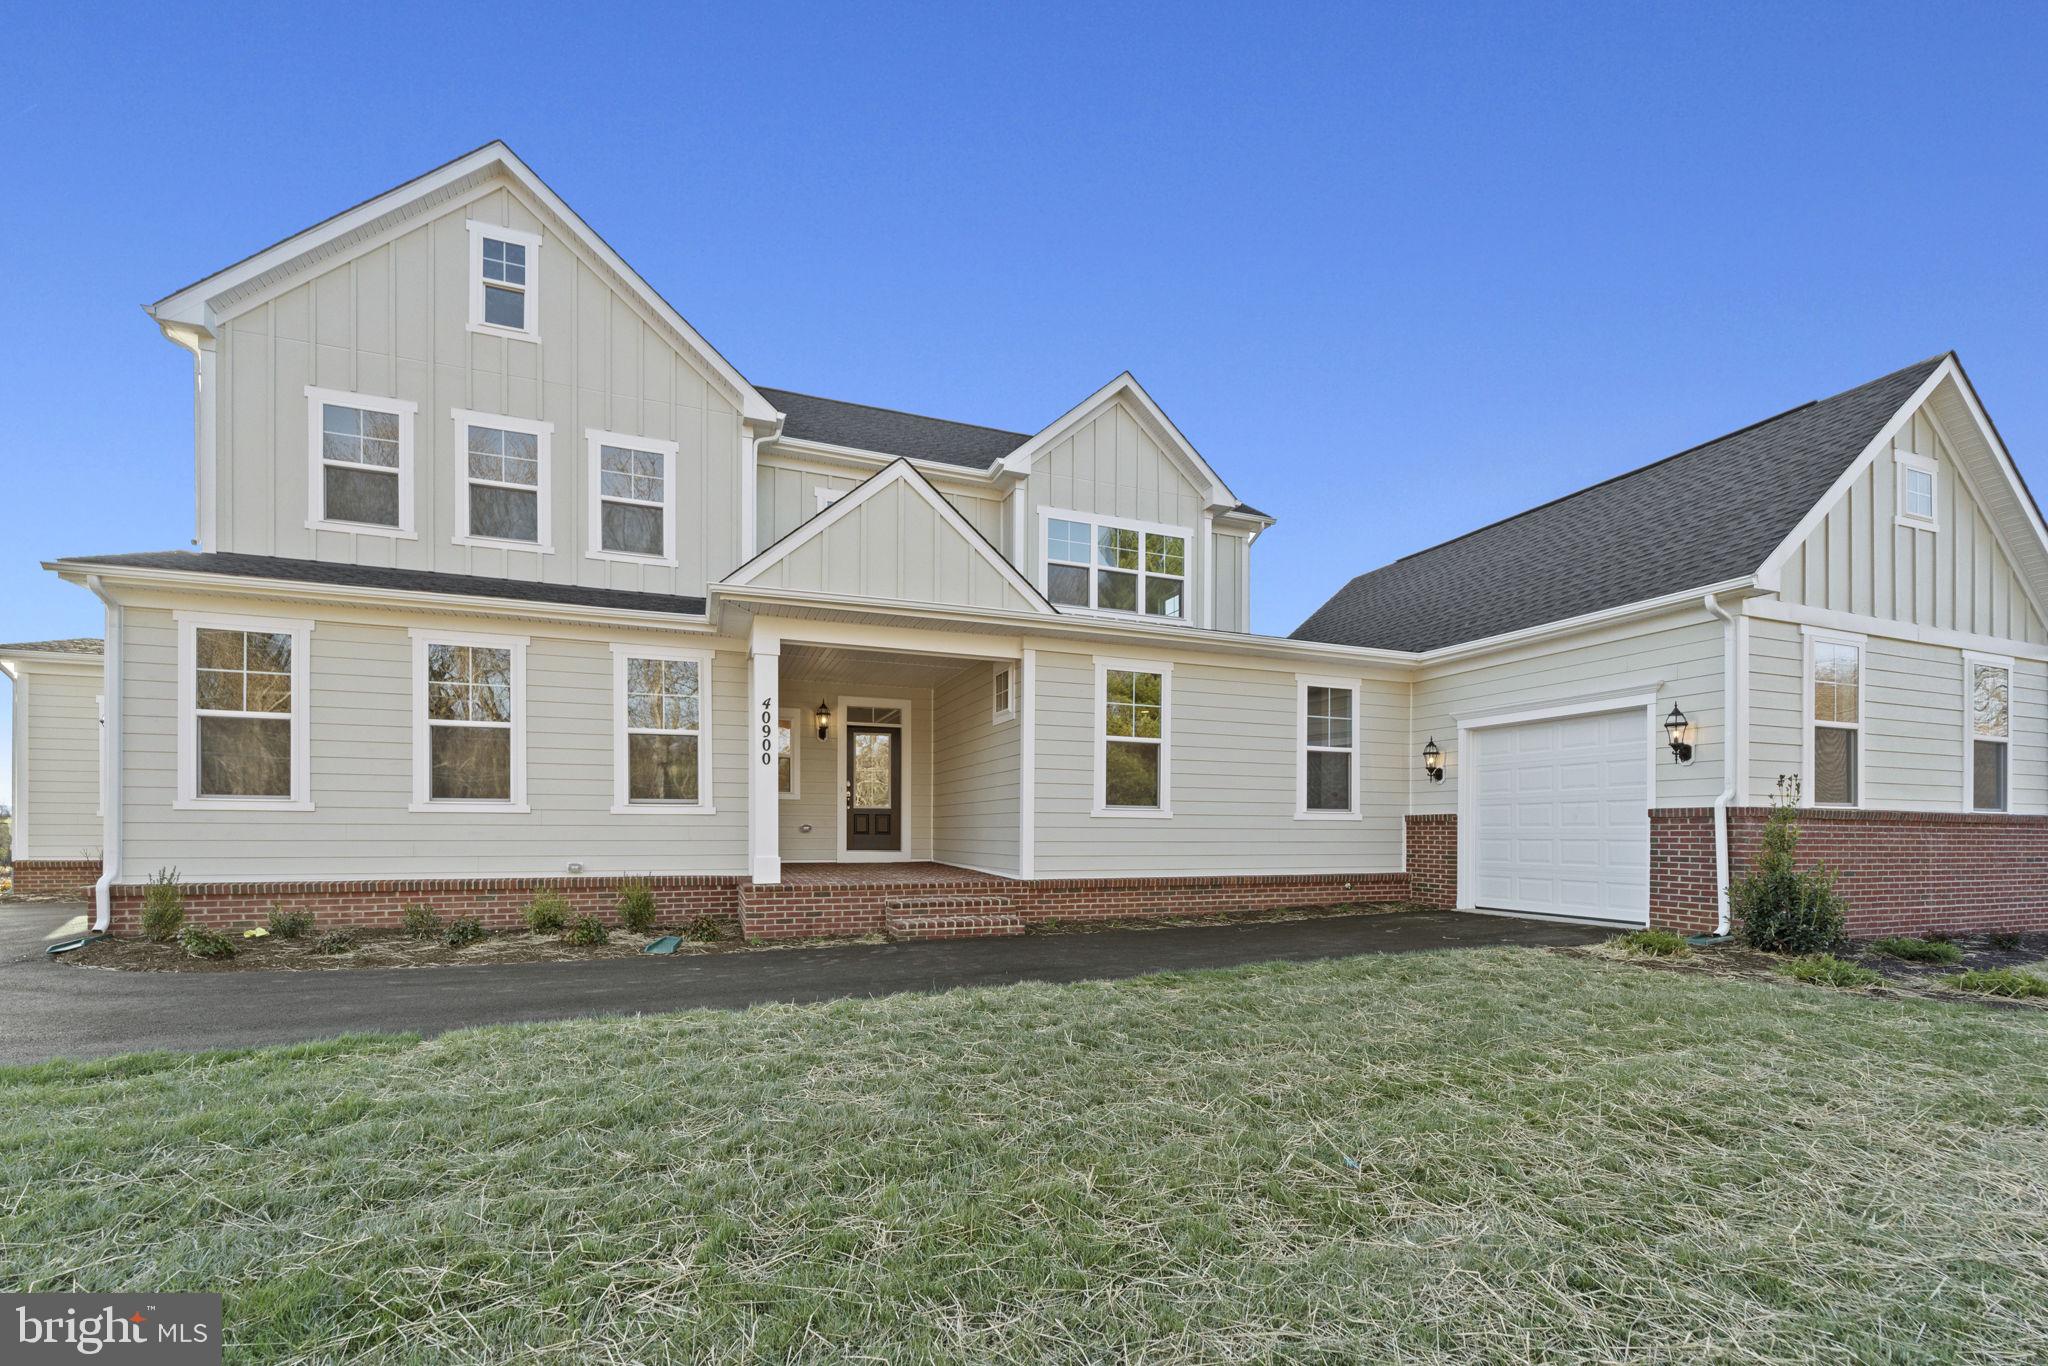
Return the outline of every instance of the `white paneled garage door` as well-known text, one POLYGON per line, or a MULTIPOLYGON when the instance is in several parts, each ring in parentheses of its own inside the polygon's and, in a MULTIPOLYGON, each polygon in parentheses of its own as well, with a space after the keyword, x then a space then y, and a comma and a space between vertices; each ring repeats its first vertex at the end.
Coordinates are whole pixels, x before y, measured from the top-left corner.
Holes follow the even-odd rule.
POLYGON ((1468 846, 1474 860, 1469 902, 1479 908, 1647 924, 1649 877, 1649 729, 1646 709, 1632 709, 1473 730, 1476 828, 1468 846))

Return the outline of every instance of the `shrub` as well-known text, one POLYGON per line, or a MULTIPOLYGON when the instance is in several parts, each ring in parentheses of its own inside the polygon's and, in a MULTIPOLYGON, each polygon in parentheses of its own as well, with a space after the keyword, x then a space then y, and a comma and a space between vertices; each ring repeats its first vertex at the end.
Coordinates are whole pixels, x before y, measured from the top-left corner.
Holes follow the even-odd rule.
POLYGON ((709 943, 718 942, 726 938, 726 929, 723 923, 711 916, 699 916, 687 923, 682 932, 684 938, 692 941, 709 943))
POLYGON ((1990 946, 1995 950, 2008 952, 2020 948, 2021 938, 2019 933, 2012 931, 1998 931, 1990 933, 1989 938, 1990 946))
POLYGON ((429 907, 423 904, 415 903, 402 906, 401 917, 401 927, 408 937, 415 940, 429 940, 440 936, 442 928, 440 917, 429 907))
POLYGON ((462 947, 486 938, 488 934, 479 918, 472 916, 454 918, 447 923, 443 936, 443 942, 452 947, 462 947))
POLYGON ((161 869, 149 878, 143 899, 142 926, 145 937, 157 942, 168 942, 177 937, 185 919, 183 893, 176 869, 161 869))
POLYGON ((1793 959, 1781 966, 1784 971, 1800 982, 1838 988, 1853 988, 1873 985, 1882 981, 1882 975, 1859 964, 1822 953, 1793 959))
POLYGON ((651 886, 643 879, 633 879, 621 883, 618 908, 622 926, 634 933, 645 933, 652 927, 657 909, 651 886))
POLYGON ((1795 860, 1799 834, 1797 820, 1798 780, 1780 778, 1778 795, 1764 830, 1754 872, 1731 887, 1733 911, 1748 945, 1763 951, 1808 955, 1825 952, 1843 941, 1846 926, 1845 903, 1834 889, 1836 871, 1824 866, 1802 871, 1795 860))
POLYGON ((1872 951, 1905 961, 1953 964, 1961 961, 1962 953, 1958 946, 1944 940, 1932 940, 1898 936, 1874 940, 1867 947, 1872 951))
POLYGON ((569 908, 565 897, 558 891, 548 890, 537 893, 522 910, 522 915, 529 929, 536 934, 560 931, 567 922, 569 908))
POLYGON ((2048 980, 2010 968, 1993 968, 1968 971, 1941 979, 1943 983, 1961 990, 2018 999, 2048 997, 2048 980))
POLYGON ((1668 929, 1642 929, 1618 936, 1610 942, 1613 946, 1634 954, 1681 957, 1691 954, 1691 946, 1683 936, 1668 929))
POLYGON ((314 924, 314 917, 309 912, 283 909, 274 902, 273 908, 267 920, 267 927, 273 936, 282 939, 298 939, 310 932, 314 924))
POLYGON ((185 926, 178 934, 179 941, 187 956, 201 959, 222 960, 234 957, 237 950, 232 939, 224 933, 201 926, 185 926))
POLYGON ((326 932, 313 941, 313 948, 315 952, 323 954, 340 954, 350 952, 357 948, 360 942, 360 932, 351 928, 341 928, 326 932))
POLYGON ((580 946, 602 945, 608 942, 609 934, 604 924, 593 915, 586 914, 578 917, 564 929, 561 937, 564 943, 580 946))

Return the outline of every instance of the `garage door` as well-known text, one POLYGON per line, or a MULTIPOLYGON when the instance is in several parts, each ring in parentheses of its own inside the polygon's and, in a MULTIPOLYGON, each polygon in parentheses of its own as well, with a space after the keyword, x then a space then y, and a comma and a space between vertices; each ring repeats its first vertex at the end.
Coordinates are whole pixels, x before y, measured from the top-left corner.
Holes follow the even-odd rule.
POLYGON ((1647 923, 1649 871, 1648 773, 1648 721, 1645 709, 1634 709, 1470 731, 1476 746, 1473 904, 1482 908, 1640 924, 1647 923))

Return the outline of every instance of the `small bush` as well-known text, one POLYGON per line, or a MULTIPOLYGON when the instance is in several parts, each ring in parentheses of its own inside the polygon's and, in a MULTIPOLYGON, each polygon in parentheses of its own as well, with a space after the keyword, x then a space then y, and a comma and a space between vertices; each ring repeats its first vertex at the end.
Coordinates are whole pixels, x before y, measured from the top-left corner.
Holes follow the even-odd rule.
POLYGON ((1961 990, 2017 999, 2048 997, 2048 980, 2010 968, 1994 968, 1968 971, 1941 979, 1944 984, 1961 990))
POLYGON ((727 938, 725 925, 714 917, 706 916, 699 916, 687 923, 682 930, 682 937, 693 942, 715 943, 727 938))
POLYGON ((1882 975, 1857 963, 1839 959, 1829 954, 1816 954, 1796 958, 1780 966, 1782 970, 1800 982, 1838 988, 1855 988, 1873 985, 1882 981, 1882 975))
POLYGON ((234 957, 237 951, 236 946, 232 939, 224 933, 203 926, 185 926, 178 934, 180 944, 187 956, 200 959, 222 960, 234 957))
POLYGON ((645 880, 633 879, 621 883, 618 908, 622 926, 634 933, 646 933, 651 929, 657 911, 652 889, 645 880))
POLYGON ((1961 960, 1962 953, 1959 947, 1948 941, 1896 936, 1874 940, 1867 947, 1872 951, 1903 961, 1955 964, 1961 960))
POLYGON ((1797 864, 1799 781, 1780 778, 1778 796, 1764 830, 1754 872, 1731 887, 1733 911, 1748 945, 1767 952, 1813 955, 1832 949, 1844 940, 1847 906, 1834 888, 1836 872, 1824 866, 1802 871, 1797 864))
POLYGON ((176 869, 161 869, 149 878, 145 891, 142 914, 142 926, 145 936, 155 942, 168 942, 177 937, 183 925, 185 913, 182 889, 176 869))
POLYGON ((351 952, 360 945, 360 932, 351 928, 341 928, 326 932, 314 940, 312 946, 315 952, 323 954, 339 954, 351 952))
POLYGON ((463 947, 486 938, 488 934, 479 918, 472 916, 456 917, 448 922, 442 936, 444 943, 452 947, 463 947))
POLYGON ((563 930, 561 937, 564 943, 579 946, 593 946, 608 943, 609 935, 606 926, 593 915, 586 914, 578 917, 563 930))
POLYGON ((1691 946, 1682 935, 1668 929, 1642 929, 1618 936, 1610 942, 1613 946, 1634 954, 1680 957, 1691 955, 1691 946))
POLYGON ((550 890, 537 893, 522 911, 522 915, 529 929, 536 934, 560 931, 567 922, 569 909, 565 896, 557 891, 550 890))
POLYGON ((408 937, 415 940, 430 940, 440 936, 442 929, 441 919, 431 908, 423 904, 415 903, 402 906, 401 917, 401 927, 408 937))
POLYGON ((281 939, 298 939, 310 932, 314 924, 314 917, 306 911, 285 910, 273 902, 273 908, 265 924, 272 936, 281 939))
POLYGON ((1989 942, 1992 949, 2004 952, 2016 951, 2021 945, 2021 937, 2019 933, 2011 931, 1999 931, 1989 934, 1989 942))

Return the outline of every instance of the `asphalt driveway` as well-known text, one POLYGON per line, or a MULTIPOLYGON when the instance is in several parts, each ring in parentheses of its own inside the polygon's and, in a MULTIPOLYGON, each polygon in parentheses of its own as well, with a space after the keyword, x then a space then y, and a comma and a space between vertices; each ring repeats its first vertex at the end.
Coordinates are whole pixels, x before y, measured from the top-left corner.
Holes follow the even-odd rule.
POLYGON ((307 1041, 353 1032, 436 1032, 486 1024, 820 1000, 1028 981, 1065 982, 1276 961, 1303 961, 1360 954, 1506 945, 1540 946, 1594 943, 1609 932, 1571 925, 1432 911, 996 939, 849 945, 682 957, 398 969, 203 974, 119 972, 50 961, 43 952, 48 943, 84 929, 83 908, 73 903, 0 904, 0 1064, 154 1049, 194 1050, 307 1041))

